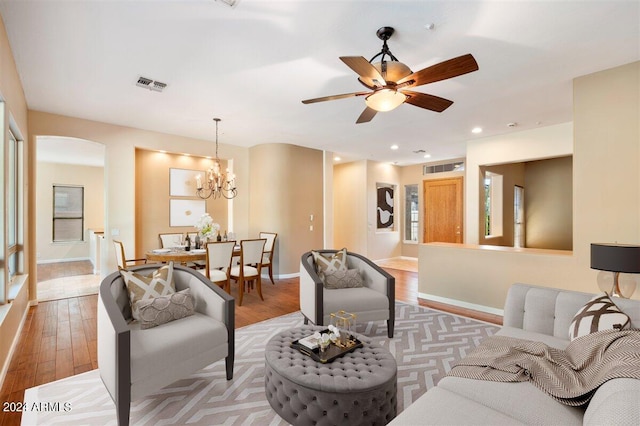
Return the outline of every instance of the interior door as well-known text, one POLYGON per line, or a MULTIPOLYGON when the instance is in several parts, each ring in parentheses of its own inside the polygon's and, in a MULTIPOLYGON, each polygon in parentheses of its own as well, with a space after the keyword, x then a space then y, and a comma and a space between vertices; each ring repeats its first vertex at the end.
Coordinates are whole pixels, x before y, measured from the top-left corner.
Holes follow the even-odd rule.
POLYGON ((423 242, 440 242, 463 243, 463 177, 456 178, 452 178, 423 181, 424 218, 425 224, 423 238, 423 242))

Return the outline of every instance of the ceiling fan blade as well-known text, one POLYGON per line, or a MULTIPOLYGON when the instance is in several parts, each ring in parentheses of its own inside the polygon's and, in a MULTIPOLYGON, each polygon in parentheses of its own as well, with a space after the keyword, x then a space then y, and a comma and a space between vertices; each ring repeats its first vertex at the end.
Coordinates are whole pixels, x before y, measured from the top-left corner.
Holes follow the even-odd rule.
POLYGON ((466 54, 423 69, 401 79, 395 83, 400 84, 413 80, 414 82, 409 86, 417 86, 447 79, 455 77, 478 70, 479 68, 477 63, 471 54, 466 54))
POLYGON ((342 61, 360 76, 360 80, 366 87, 372 88, 377 85, 383 86, 386 84, 385 80, 378 70, 363 57, 361 56, 345 56, 340 58, 342 61))
POLYGON ((367 107, 365 109, 359 117, 356 122, 356 124, 358 124, 368 122, 372 120, 377 113, 377 111, 371 108, 367 107))
POLYGON ((413 105, 419 107, 431 110, 437 112, 441 112, 443 111, 453 104, 453 101, 436 96, 407 90, 403 90, 402 93, 408 96, 405 102, 413 105))
POLYGON ((307 104, 334 100, 347 98, 351 97, 362 96, 370 94, 372 92, 355 92, 351 93, 334 95, 323 97, 304 100, 302 102, 303 104, 307 104))

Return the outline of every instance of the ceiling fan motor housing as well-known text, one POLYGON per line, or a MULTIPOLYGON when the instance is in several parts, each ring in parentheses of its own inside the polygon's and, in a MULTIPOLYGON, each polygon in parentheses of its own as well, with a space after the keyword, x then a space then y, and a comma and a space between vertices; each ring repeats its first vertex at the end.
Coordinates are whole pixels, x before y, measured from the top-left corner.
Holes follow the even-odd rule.
MULTIPOLYGON (((403 63, 396 61, 384 61, 386 72, 383 69, 382 61, 372 64, 378 71, 388 84, 390 82, 394 83, 407 76, 413 73, 411 69, 403 63)), ((377 86, 372 79, 366 76, 360 76, 360 81, 369 87, 377 86)))

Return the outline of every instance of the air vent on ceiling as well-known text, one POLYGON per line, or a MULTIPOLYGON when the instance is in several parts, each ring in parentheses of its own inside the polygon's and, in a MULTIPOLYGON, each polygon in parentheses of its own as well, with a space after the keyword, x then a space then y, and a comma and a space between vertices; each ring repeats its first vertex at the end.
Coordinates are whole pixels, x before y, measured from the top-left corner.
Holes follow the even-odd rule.
POLYGON ((238 4, 240 0, 216 0, 214 1, 222 3, 228 6, 233 8, 238 4))
POLYGON ((142 87, 151 90, 161 92, 167 87, 167 84, 144 77, 140 76, 135 84, 139 87, 142 87))
POLYGON ((453 162, 455 163, 450 163, 434 165, 427 165, 423 166, 423 175, 429 174, 438 173, 457 171, 464 171, 464 162, 453 162))

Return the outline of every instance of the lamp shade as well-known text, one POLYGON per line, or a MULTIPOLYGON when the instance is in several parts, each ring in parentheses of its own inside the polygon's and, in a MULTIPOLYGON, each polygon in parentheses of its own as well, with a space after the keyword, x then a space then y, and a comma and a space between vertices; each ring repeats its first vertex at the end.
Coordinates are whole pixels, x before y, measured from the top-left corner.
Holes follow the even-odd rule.
POLYGON ((630 273, 635 274, 640 273, 640 246, 634 245, 600 244, 591 243, 591 268, 599 270, 624 273, 630 273))

